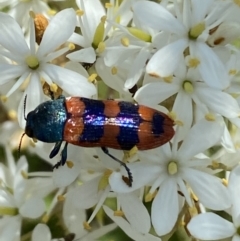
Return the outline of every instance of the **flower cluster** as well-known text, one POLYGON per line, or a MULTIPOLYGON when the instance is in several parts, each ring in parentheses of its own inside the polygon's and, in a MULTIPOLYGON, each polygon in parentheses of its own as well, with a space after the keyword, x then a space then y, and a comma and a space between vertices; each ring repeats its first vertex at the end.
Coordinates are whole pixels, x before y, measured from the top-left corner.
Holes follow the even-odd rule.
POLYGON ((26 1, 10 1, 0 0, 0 97, 0 149, 5 153, 1 156, 0 169, 0 240, 10 241, 25 240, 100 240, 120 240, 123 231, 131 240, 142 241, 168 239, 182 228, 186 240, 193 238, 204 240, 214 240, 228 238, 239 240, 240 222, 239 218, 240 178, 239 152, 240 144, 240 38, 240 2, 236 0, 164 0, 160 1, 134 0, 110 1, 104 4, 99 0, 77 0, 73 8, 68 1, 49 3, 38 0, 26 1), (134 144, 145 143, 161 129, 160 138, 165 139, 171 133, 164 133, 166 127, 161 117, 174 123, 174 137, 164 145, 149 143, 142 148, 128 148, 134 139, 134 144), (87 103, 100 103, 94 106, 85 104, 85 112, 89 111, 89 121, 80 115, 83 111, 80 101, 71 102, 62 95, 69 97, 86 97, 87 103), (103 102, 102 98, 118 98, 121 104, 136 103, 137 115, 131 107, 119 113, 117 102, 103 102), (28 136, 21 139, 21 148, 27 155, 14 160, 13 154, 17 149, 23 128, 28 136), (55 133, 61 136, 54 148, 48 143, 55 142, 55 133), (133 125, 124 120, 134 115, 133 125), (93 129, 86 126, 95 117, 93 129), (125 130, 126 139, 120 131, 116 134, 116 128, 125 130), (154 119, 152 113, 160 113, 161 118, 154 119), (62 164, 52 171, 59 158, 62 164), (213 211, 224 211, 225 215, 219 216, 213 211), (60 127, 54 123, 64 119, 60 127), (99 133, 100 126, 104 122, 103 132, 99 133), (62 11, 51 10, 50 5, 54 7, 62 11), (137 132, 133 130, 138 119, 137 132), (59 105, 46 105, 45 101, 59 105), (68 140, 62 150, 61 143, 68 140), (29 130, 30 116, 33 124, 29 130), (41 111, 41 119, 35 120, 41 111), (64 109, 69 111, 64 118, 64 109), (120 122, 114 119, 119 114, 120 122), (148 116, 144 126, 144 115, 148 116), (26 114, 35 109, 31 116, 26 114), (104 149, 113 146, 117 149, 104 149), (233 221, 228 222, 226 215, 233 221), (112 220, 110 225, 107 216, 112 220), (100 99, 95 102, 90 99, 100 99), (111 124, 111 128, 104 127, 111 124), (26 129, 26 120, 29 125, 26 129))

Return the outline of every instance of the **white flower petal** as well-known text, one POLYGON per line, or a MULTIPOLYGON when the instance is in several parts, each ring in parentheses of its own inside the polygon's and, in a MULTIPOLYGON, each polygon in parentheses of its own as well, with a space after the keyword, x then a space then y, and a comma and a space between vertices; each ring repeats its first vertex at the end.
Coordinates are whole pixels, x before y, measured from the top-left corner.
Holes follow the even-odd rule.
POLYGON ((176 33, 180 35, 183 33, 185 33, 185 29, 183 25, 168 11, 163 7, 161 5, 154 2, 141 1, 133 4, 133 9, 134 13, 140 22, 156 30, 165 30, 169 32, 170 29, 172 33, 176 33))
POLYGON ((43 69, 49 76, 49 77, 65 91, 69 94, 75 96, 87 97, 91 97, 92 95, 96 94, 96 90, 95 86, 91 83, 83 76, 75 72, 68 69, 65 69, 61 67, 53 65, 54 64, 45 64, 43 68, 43 69))
POLYGON ((182 60, 183 51, 184 51, 188 44, 188 43, 187 39, 180 39, 170 44, 169 44, 157 51, 149 61, 146 68, 146 72, 151 75, 156 76, 163 77, 167 77, 173 74, 173 73, 177 68, 179 64, 180 60, 182 60))
POLYGON ((98 184, 100 180, 101 177, 97 177, 89 181, 84 182, 82 185, 69 191, 67 194, 67 198, 70 198, 74 206, 79 209, 87 209, 94 206, 98 201, 99 199, 99 195, 102 194, 98 192, 98 184))
POLYGON ((71 199, 67 197, 65 201, 65 203, 63 207, 63 217, 64 223, 67 228, 69 231, 69 232, 73 233, 77 236, 81 235, 84 233, 84 229, 83 225, 78 225, 82 223, 86 220, 86 213, 85 209, 77 209, 73 204, 71 199))
POLYGON ((204 213, 202 214, 195 216, 197 217, 192 218, 190 222, 187 227, 190 232, 195 238, 203 240, 217 240, 227 238, 233 236, 236 231, 236 230, 233 224, 217 215, 213 213, 204 213))
POLYGON ((143 72, 145 64, 149 56, 150 52, 145 50, 147 49, 141 49, 141 50, 136 57, 135 60, 132 65, 128 74, 127 79, 125 84, 125 88, 128 89, 130 89, 137 83, 143 72))
POLYGON ((6 64, 2 63, 4 64, 0 64, 0 73, 1 71, 0 79, 0 85, 4 84, 13 79, 17 78, 22 75, 26 70, 27 72, 27 68, 26 66, 18 65, 6 64))
POLYGON ((80 164, 78 162, 74 162, 74 166, 72 168, 68 168, 68 166, 66 165, 58 167, 60 168, 54 169, 52 176, 53 178, 53 183, 54 183, 56 187, 60 188, 61 187, 65 187, 69 185, 78 177, 80 168, 80 164))
POLYGON ((30 218, 37 218, 41 216, 46 210, 45 204, 43 200, 36 197, 34 197, 26 201, 25 202, 21 207, 20 206, 19 212, 23 217, 30 218))
POLYGON ((106 15, 105 11, 102 4, 99 0, 87 0, 89 1, 81 0, 77 0, 76 2, 79 8, 80 9, 84 11, 84 14, 81 18, 80 24, 82 24, 82 26, 80 25, 82 31, 84 36, 87 37, 90 42, 92 43, 95 32, 96 29, 101 20, 102 17, 106 15))
POLYGON ((179 212, 178 196, 177 191, 177 185, 174 180, 175 179, 167 179, 161 186, 156 196, 153 201, 151 211, 152 223, 157 234, 160 236, 164 235, 170 232, 173 228, 177 220, 177 219, 179 212))
POLYGON ((24 118, 24 99, 27 94, 27 100, 26 105, 25 114, 27 114, 31 111, 35 109, 44 99, 44 97, 41 84, 37 75, 38 74, 33 73, 31 76, 31 78, 29 84, 22 97, 18 107, 18 118, 19 124, 22 129, 25 129, 26 122, 25 119, 26 115, 24 118))
POLYGON ((49 227, 47 225, 40 223, 34 228, 34 229, 32 233, 32 239, 30 240, 35 241, 43 241, 41 240, 47 241, 51 241, 51 233, 49 227))
POLYGON ((182 171, 184 180, 187 181, 190 186, 193 190, 193 191, 197 196, 202 204, 206 207, 215 210, 221 210, 229 208, 231 204, 231 201, 230 201, 228 189, 222 184, 221 179, 218 178, 209 174, 196 170, 188 168, 184 168, 182 171))
POLYGON ((158 82, 156 83, 151 83, 147 84, 142 87, 135 93, 134 98, 139 104, 143 104, 147 105, 158 104, 160 103, 177 92, 179 88, 179 86, 172 83, 158 82))
POLYGON ((29 53, 29 49, 27 45, 22 31, 20 27, 15 20, 7 14, 6 14, 2 12, 0 14, 0 44, 11 52, 14 52, 16 56, 17 55, 22 56, 22 58, 26 57, 26 54, 29 53))
POLYGON ((197 154, 198 154, 213 146, 218 141, 219 141, 222 135, 224 130, 224 126, 218 118, 216 121, 207 121, 206 119, 202 119, 193 126, 185 138, 181 146, 178 151, 178 155, 181 161, 186 161, 197 154))
POLYGON ((240 167, 238 164, 231 172, 230 174, 228 188, 230 192, 232 203, 233 204, 232 209, 232 214, 233 222, 236 223, 237 223, 237 220, 240 214, 239 198, 240 196, 240 167))
POLYGON ((70 61, 69 61, 65 64, 65 68, 69 69, 80 74, 81 75, 82 75, 87 78, 89 77, 89 75, 85 68, 79 63, 70 61))
POLYGON ((107 206, 103 206, 103 208, 105 212, 120 228, 130 237, 134 240, 137 241, 161 241, 161 239, 152 235, 149 234, 145 235, 138 232, 134 230, 126 220, 121 217, 115 216, 113 211, 108 207, 107 206))
POLYGON ((211 88, 201 87, 200 86, 196 88, 196 93, 198 93, 198 96, 200 100, 204 103, 213 111, 228 118, 234 118, 240 116, 240 109, 237 101, 229 94, 216 89, 211 88))
POLYGON ((146 208, 143 204, 141 200, 134 193, 130 193, 126 194, 119 194, 118 197, 118 201, 119 201, 125 216, 133 228, 139 232, 144 233, 144 234, 149 232, 151 225, 150 217, 148 212, 146 208))
POLYGON ((40 45, 38 49, 37 54, 40 58, 53 51, 58 47, 67 41, 74 31, 76 26, 76 18, 75 11, 71 8, 67 9, 65 9, 56 14, 50 22, 45 31, 40 45))
POLYGON ((104 82, 107 85, 113 89, 125 95, 128 94, 130 97, 131 95, 130 93, 125 91, 124 89, 125 77, 123 77, 120 75, 113 75, 111 71, 112 68, 106 66, 103 60, 103 58, 98 58, 96 63, 95 66, 96 69, 98 74, 104 82))
POLYGON ((202 78, 209 86, 214 87, 219 89, 223 89, 227 87, 229 83, 229 80, 225 66, 223 64, 216 54, 213 51, 213 50, 204 43, 197 41, 199 42, 195 42, 190 45, 190 52, 195 51, 196 51, 196 55, 200 60, 200 64, 198 67, 202 78), (193 51, 192 48, 196 48, 193 51))
POLYGON ((179 126, 178 128, 177 135, 175 135, 175 139, 176 137, 178 142, 179 141, 183 140, 186 134, 190 129, 192 125, 193 118, 193 114, 192 99, 190 95, 188 95, 183 91, 179 91, 173 105, 172 111, 177 114, 177 120, 180 120, 183 124, 183 126, 179 126))
POLYGON ((96 60, 96 54, 94 49, 92 48, 94 47, 87 47, 89 48, 84 48, 80 50, 73 52, 67 55, 66 57, 73 61, 87 63, 94 63, 96 60))
POLYGON ((3 207, 16 207, 15 201, 13 196, 9 193, 4 190, 0 190, 0 206, 3 207))
POLYGON ((9 241, 20 241, 21 225, 22 220, 20 216, 21 215, 19 215, 11 217, 12 216, 5 216, 1 218, 0 223, 0 231, 1 229, 0 236, 0 240, 9 241))

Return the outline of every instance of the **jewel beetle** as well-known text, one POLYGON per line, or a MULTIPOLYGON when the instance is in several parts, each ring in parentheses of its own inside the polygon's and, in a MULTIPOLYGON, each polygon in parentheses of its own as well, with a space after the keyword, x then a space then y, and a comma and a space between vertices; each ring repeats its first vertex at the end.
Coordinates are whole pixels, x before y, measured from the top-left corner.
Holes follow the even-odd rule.
MULTIPOLYGON (((67 147, 68 143, 84 147, 101 147, 104 152, 113 159, 125 167, 128 174, 128 185, 131 186, 133 180, 131 172, 125 163, 119 160, 109 153, 108 148, 124 150, 131 150, 135 145, 140 150, 149 150, 160 146, 171 140, 174 134, 173 120, 163 113, 152 108, 124 101, 108 100, 97 100, 80 97, 68 97, 60 96, 58 99, 46 101, 38 106, 32 111, 27 114, 26 121, 25 134, 31 138, 35 138, 43 142, 50 143, 56 143, 49 156, 51 158, 55 157, 59 151, 63 141, 65 141, 65 145, 61 153, 61 160, 52 168, 57 168, 61 165, 64 165, 67 159, 67 147)), ((24 110, 26 105, 26 100, 25 98, 24 110)))

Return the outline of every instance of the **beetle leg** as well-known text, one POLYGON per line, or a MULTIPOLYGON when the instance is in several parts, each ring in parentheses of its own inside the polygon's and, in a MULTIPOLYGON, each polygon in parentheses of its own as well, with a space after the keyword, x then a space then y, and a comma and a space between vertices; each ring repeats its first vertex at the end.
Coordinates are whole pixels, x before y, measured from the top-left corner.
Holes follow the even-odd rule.
POLYGON ((61 153, 61 160, 58 162, 53 166, 53 171, 56 167, 57 168, 62 165, 63 167, 66 162, 67 158, 67 148, 68 142, 66 142, 64 147, 61 153))
POLYGON ((60 149, 62 142, 62 141, 58 142, 57 142, 54 147, 49 156, 49 158, 51 158, 55 157, 58 153, 60 149))
POLYGON ((124 182, 130 187, 132 186, 133 179, 132 174, 130 170, 124 162, 118 159, 109 153, 108 149, 105 147, 101 147, 101 148, 103 152, 114 160, 121 164, 125 169, 127 172, 128 176, 128 180, 126 183, 126 178, 123 177, 124 182))

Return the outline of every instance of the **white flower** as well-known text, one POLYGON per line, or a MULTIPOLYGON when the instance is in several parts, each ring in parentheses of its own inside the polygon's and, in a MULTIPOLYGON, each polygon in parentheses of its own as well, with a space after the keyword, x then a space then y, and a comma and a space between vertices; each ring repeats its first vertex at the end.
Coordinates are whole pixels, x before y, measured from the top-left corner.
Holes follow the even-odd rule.
POLYGON ((195 60, 193 67, 198 67, 202 79, 210 86, 222 89, 228 85, 228 80, 226 71, 222 62, 210 47, 205 43, 209 35, 209 30, 217 26, 223 21, 227 11, 227 4, 217 2, 214 6, 214 0, 194 1, 184 0, 180 2, 174 1, 174 13, 176 17, 163 7, 155 2, 143 1, 133 4, 133 10, 136 17, 140 22, 156 30, 161 31, 159 34, 168 36, 168 44, 163 47, 161 46, 149 61, 146 68, 147 73, 153 76, 167 77, 173 74, 182 58, 184 50, 189 47, 190 56, 192 60, 195 60))
POLYGON ((140 88, 135 94, 134 98, 139 104, 152 105, 156 105, 177 93, 172 110, 176 115, 177 120, 181 122, 183 125, 180 130, 182 134, 178 137, 182 139, 192 125, 194 116, 196 121, 211 113, 212 114, 219 114, 225 117, 230 118, 238 117, 240 114, 240 109, 236 100, 231 95, 216 88, 210 87, 201 81, 195 70, 191 69, 188 70, 183 64, 179 64, 179 68, 176 70, 175 75, 170 83, 161 81, 149 83, 140 88))
POLYGON ((15 164, 13 157, 9 149, 5 148, 7 159, 8 166, 6 167, 1 162, 0 169, 0 178, 1 182, 0 193, 0 207, 2 219, 0 219, 0 224, 1 230, 5 230, 0 232, 0 240, 20 240, 20 235, 22 218, 28 218, 35 219, 40 217, 46 210, 45 204, 43 198, 52 191, 53 191, 53 187, 49 179, 41 179, 37 178, 33 180, 28 180, 23 177, 27 173, 28 165, 25 157, 20 158, 17 164, 15 164))
POLYGON ((94 85, 89 83, 87 79, 81 75, 77 73, 49 63, 48 62, 63 54, 68 51, 68 47, 55 51, 57 47, 65 43, 73 32, 75 27, 76 21, 75 13, 73 9, 66 9, 55 15, 55 16, 49 24, 45 31, 39 48, 36 51, 35 38, 35 32, 32 18, 31 20, 30 49, 26 43, 22 32, 15 20, 6 14, 0 12, 0 44, 7 49, 5 51, 1 51, 0 53, 17 63, 15 64, 0 64, 1 77, 0 78, 0 85, 1 85, 15 78, 18 80, 6 95, 8 97, 29 77, 30 81, 19 105, 18 116, 22 129, 25 125, 23 110, 23 101, 26 94, 27 96, 27 100, 26 113, 35 108, 43 99, 43 94, 40 80, 43 78, 51 87, 55 81, 63 90, 72 95, 88 97, 96 93, 94 85))
POLYGON ((168 143, 152 151, 148 151, 139 153, 141 162, 137 163, 133 163, 128 165, 133 175, 133 185, 131 189, 121 184, 119 173, 115 173, 111 175, 109 181, 112 188, 115 192, 129 192, 144 186, 152 184, 148 195, 153 198, 154 192, 160 187, 159 191, 153 201, 151 212, 152 223, 158 235, 163 235, 169 233, 175 225, 180 211, 180 198, 177 191, 179 191, 183 194, 188 204, 192 207, 193 203, 189 190, 190 187, 201 203, 207 207, 216 210, 220 210, 230 207, 230 202, 227 189, 225 188, 220 179, 205 172, 201 171, 201 168, 206 168, 211 162, 209 158, 201 159, 195 156, 204 151, 216 143, 220 139, 223 132, 222 119, 216 121, 210 122, 202 120, 192 127, 188 134, 183 141, 182 145, 178 149, 177 136, 173 141, 173 147, 168 143))
POLYGON ((240 215, 240 208, 239 204, 240 192, 240 167, 239 165, 234 169, 230 173, 229 183, 228 187, 230 191, 230 195, 232 203, 231 213, 232 215, 232 222, 229 221, 213 213, 204 213, 200 214, 195 217, 193 217, 187 227, 190 233, 196 238, 203 240, 216 240, 223 239, 231 237, 233 241, 239 240, 240 215))
MULTIPOLYGON (((126 194, 118 193, 112 193, 109 185, 108 180, 114 172, 118 172, 119 167, 119 163, 116 162, 109 157, 98 148, 96 153, 94 151, 95 149, 85 149, 86 153, 85 159, 83 164, 82 162, 82 170, 85 170, 86 174, 82 173, 81 177, 83 180, 83 184, 72 189, 66 194, 67 198, 71 199, 72 205, 79 209, 87 209, 96 205, 94 210, 87 222, 89 224, 94 218, 108 196, 112 196, 116 197, 117 201, 117 209, 122 211, 126 218, 136 230, 140 231, 143 233, 148 233, 150 228, 150 218, 148 213, 145 207, 136 194, 137 193, 130 193, 126 194), (93 173, 90 176, 89 173, 93 173), (98 157, 100 160, 99 162, 98 157)), ((114 150, 111 149, 110 151, 112 155, 121 160, 122 158, 122 151, 114 150)), ((126 184, 126 183, 122 181, 124 185, 130 189, 126 184)))

